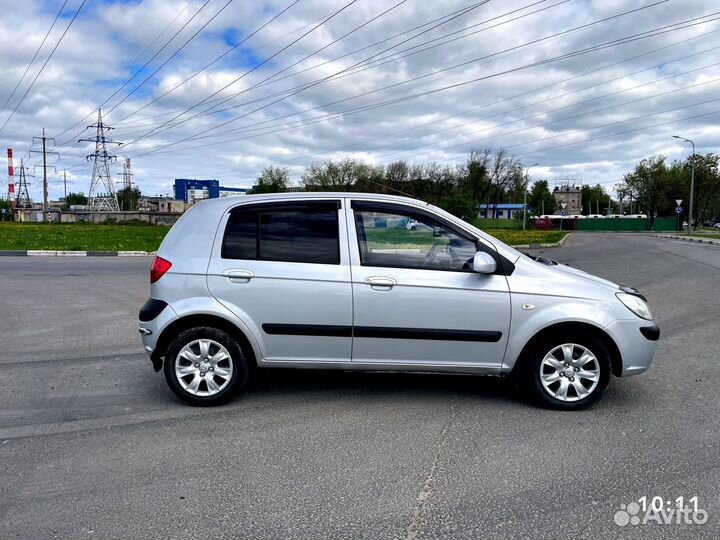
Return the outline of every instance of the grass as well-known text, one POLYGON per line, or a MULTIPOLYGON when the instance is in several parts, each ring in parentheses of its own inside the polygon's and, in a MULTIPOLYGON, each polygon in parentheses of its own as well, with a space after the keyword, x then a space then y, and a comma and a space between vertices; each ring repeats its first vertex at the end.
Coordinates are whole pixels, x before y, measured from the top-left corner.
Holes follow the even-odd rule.
POLYGON ((156 251, 169 228, 164 226, 85 224, 56 224, 0 222, 0 250, 53 250, 76 251, 156 251))
POLYGON ((485 230, 486 233, 511 246, 516 245, 530 244, 553 243, 559 242, 568 234, 567 231, 551 231, 529 230, 525 231, 519 230, 485 230))
MULTIPOLYGON (((56 224, 0 222, 0 250, 52 250, 75 251, 156 251, 170 228, 162 226, 104 224, 56 224)), ((368 242, 377 249, 387 247, 410 248, 446 241, 446 238, 434 238, 431 230, 417 230, 409 231, 403 228, 393 229, 367 229, 368 242)), ((557 231, 548 231, 496 229, 482 229, 489 234, 509 245, 551 243, 560 241, 568 233, 557 231)), ((720 237, 720 235, 707 235, 707 237, 720 237)))

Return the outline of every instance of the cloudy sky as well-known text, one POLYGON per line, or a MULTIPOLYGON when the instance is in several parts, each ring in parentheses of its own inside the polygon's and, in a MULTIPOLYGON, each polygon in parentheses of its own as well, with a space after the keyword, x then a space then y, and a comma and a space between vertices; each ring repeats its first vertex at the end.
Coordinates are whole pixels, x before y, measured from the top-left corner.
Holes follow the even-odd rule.
MULTIPOLYGON (((223 185, 248 187, 267 165, 287 166, 296 182, 309 163, 351 156, 381 165, 400 159, 416 162, 462 163, 470 148, 506 148, 532 168, 532 178, 571 178, 612 187, 638 160, 657 154, 682 159, 690 147, 671 138, 676 133, 695 140, 698 152, 716 152, 720 141, 720 6, 711 0, 509 0, 428 2, 424 0, 273 0, 263 2, 239 0, 22 0, 0 0, 0 62, 4 76, 0 77, 0 145, 14 148, 16 165, 23 156, 31 168, 41 162, 32 138, 43 133, 55 138, 50 198, 62 196, 61 173, 66 169, 72 191, 88 192, 92 167, 85 159, 95 145, 77 140, 95 135, 84 127, 95 122, 100 105, 112 138, 125 144, 111 149, 119 157, 112 173, 120 180, 122 158, 132 158, 134 180, 145 194, 170 193, 174 178, 219 178, 223 185), (59 13, 43 47, 37 51, 59 13)), ((30 191, 33 199, 41 199, 41 170, 36 168, 30 191)), ((6 193, 8 179, 2 174, 0 188, 6 193)))

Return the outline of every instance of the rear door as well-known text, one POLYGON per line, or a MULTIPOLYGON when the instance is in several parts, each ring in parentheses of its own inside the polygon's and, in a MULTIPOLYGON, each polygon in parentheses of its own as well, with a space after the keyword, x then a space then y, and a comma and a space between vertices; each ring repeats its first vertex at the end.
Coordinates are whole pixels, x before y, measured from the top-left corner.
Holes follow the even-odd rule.
POLYGON ((352 305, 349 256, 346 243, 347 234, 341 199, 314 200, 263 203, 236 206, 223 219, 217 235, 208 271, 208 286, 211 294, 244 322, 259 339, 265 361, 294 362, 321 362, 336 361, 349 362, 351 354, 352 305))
POLYGON ((487 251, 499 261, 498 255, 492 247, 484 244, 440 217, 413 206, 393 203, 353 200, 348 212, 354 305, 353 362, 375 364, 446 366, 452 365, 476 367, 487 372, 499 371, 507 342, 510 323, 510 303, 508 283, 501 270, 494 274, 478 274, 471 270, 472 258, 478 249, 487 251))

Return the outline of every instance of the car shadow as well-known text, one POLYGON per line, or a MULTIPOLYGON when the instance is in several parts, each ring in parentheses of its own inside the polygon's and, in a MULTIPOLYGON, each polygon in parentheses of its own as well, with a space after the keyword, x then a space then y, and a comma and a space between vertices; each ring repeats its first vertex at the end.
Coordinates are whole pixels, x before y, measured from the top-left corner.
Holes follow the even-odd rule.
POLYGON ((298 370, 273 368, 257 370, 251 384, 247 389, 246 394, 248 398, 252 396, 274 396, 294 394, 344 398, 349 396, 404 397, 412 398, 417 396, 445 398, 456 395, 497 402, 521 402, 526 400, 514 382, 507 378, 458 374, 416 373, 404 372, 363 372, 313 369, 309 370, 298 370))

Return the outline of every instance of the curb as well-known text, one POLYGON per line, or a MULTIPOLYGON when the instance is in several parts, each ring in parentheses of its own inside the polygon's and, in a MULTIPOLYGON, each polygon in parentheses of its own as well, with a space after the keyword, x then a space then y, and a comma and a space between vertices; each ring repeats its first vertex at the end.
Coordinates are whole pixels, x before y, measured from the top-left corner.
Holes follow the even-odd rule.
POLYGON ((720 240, 714 239, 708 239, 696 237, 692 237, 671 235, 654 235, 655 237, 660 238, 678 240, 693 242, 704 243, 714 245, 720 245, 720 240))
POLYGON ((60 257, 114 257, 143 256, 153 256, 156 252, 134 251, 65 251, 43 250, 5 250, 0 252, 0 256, 27 256, 60 257))
POLYGON ((518 249, 532 249, 545 248, 562 247, 569 237, 570 237, 571 233, 568 233, 564 238, 559 241, 555 243, 526 244, 512 245, 513 248, 518 249))

